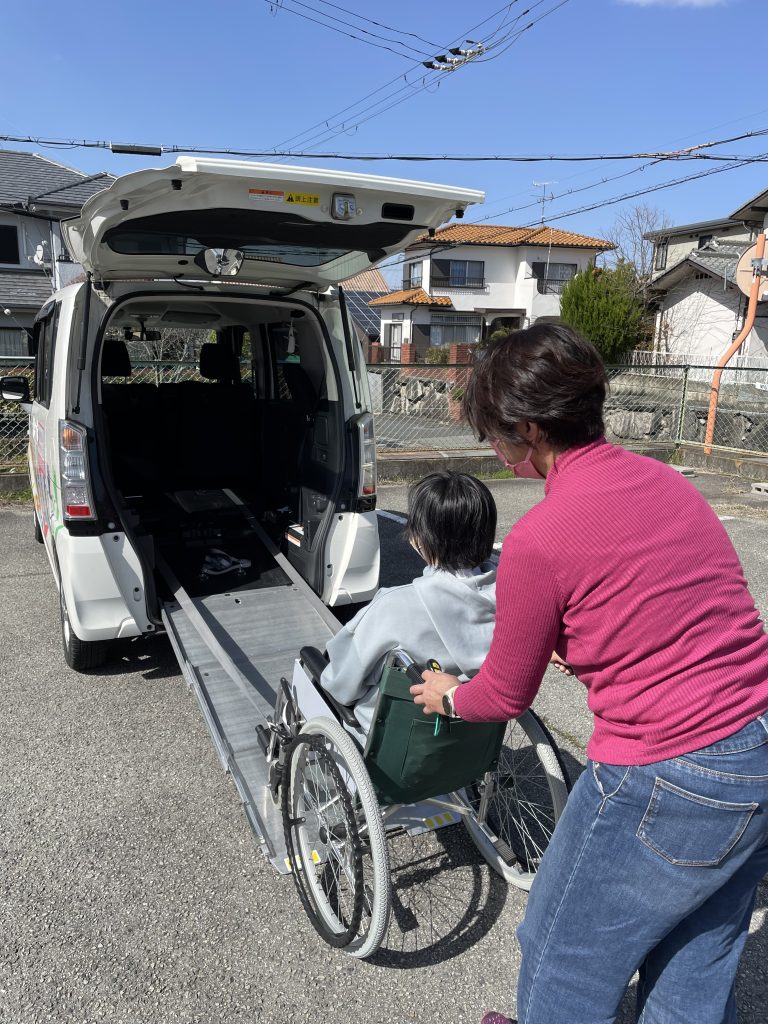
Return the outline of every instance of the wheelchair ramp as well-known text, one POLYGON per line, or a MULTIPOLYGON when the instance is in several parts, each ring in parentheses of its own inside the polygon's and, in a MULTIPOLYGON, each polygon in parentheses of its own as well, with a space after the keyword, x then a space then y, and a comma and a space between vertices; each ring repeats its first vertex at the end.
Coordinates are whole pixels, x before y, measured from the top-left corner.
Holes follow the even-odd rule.
MULTIPOLYGON (((287 563, 281 566, 286 574, 286 585, 192 598, 181 588, 168 566, 160 565, 160 570, 173 591, 175 599, 163 605, 162 618, 183 673, 196 696, 224 769, 232 776, 246 814, 264 854, 281 873, 288 873, 281 814, 268 792, 266 760, 254 729, 272 714, 281 677, 291 678, 294 660, 301 645, 311 645, 323 649, 338 627, 337 621, 301 578, 290 581, 295 572, 287 563)), ((278 553, 274 560, 283 561, 278 553)))

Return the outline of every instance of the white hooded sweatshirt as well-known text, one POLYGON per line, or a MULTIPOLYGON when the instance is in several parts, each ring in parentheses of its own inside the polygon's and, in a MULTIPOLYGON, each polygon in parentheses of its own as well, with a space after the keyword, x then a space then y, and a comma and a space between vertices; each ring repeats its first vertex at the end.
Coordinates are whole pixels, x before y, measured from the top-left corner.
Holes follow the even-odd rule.
POLYGON ((341 704, 354 707, 355 714, 365 732, 369 731, 378 692, 378 682, 386 655, 395 648, 401 648, 422 667, 428 659, 435 659, 445 672, 468 678, 477 673, 489 650, 493 633, 496 608, 496 562, 488 561, 475 569, 453 573, 428 567, 411 584, 379 590, 370 604, 359 612, 327 645, 330 663, 321 676, 322 686, 341 704))

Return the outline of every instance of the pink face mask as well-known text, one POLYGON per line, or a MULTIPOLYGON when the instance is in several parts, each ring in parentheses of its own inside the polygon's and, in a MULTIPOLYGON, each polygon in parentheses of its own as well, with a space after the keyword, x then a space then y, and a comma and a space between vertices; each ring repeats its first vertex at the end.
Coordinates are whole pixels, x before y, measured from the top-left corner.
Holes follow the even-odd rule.
POLYGON ((544 477, 531 461, 533 451, 533 447, 529 445, 525 459, 515 464, 511 464, 500 449, 498 440, 492 439, 491 444, 497 456, 506 468, 512 471, 517 478, 534 479, 544 479, 544 477))

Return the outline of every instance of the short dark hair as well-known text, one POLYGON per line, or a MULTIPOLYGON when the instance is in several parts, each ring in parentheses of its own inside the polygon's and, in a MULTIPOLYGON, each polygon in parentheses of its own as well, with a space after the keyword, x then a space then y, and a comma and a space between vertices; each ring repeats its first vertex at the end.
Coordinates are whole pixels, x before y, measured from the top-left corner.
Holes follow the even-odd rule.
POLYGON ((497 515, 495 500, 486 485, 471 475, 446 470, 435 472, 410 486, 408 493, 408 537, 419 550, 429 564, 443 570, 453 571, 472 568, 481 564, 490 557, 494 545, 497 515))
POLYGON ((604 433, 603 409, 608 383, 602 359, 592 344, 570 328, 563 325, 545 324, 517 331, 491 342, 476 356, 463 399, 464 415, 480 439, 496 438, 519 442, 521 438, 514 428, 516 421, 530 421, 539 425, 553 446, 567 448, 595 440, 604 433))

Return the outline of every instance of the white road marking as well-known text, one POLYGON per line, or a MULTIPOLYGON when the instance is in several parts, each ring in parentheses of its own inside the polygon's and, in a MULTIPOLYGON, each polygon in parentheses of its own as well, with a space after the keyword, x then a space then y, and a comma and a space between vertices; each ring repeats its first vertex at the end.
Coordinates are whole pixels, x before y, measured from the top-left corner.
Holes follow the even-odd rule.
POLYGON ((737 518, 734 516, 727 515, 723 516, 718 516, 719 521, 729 521, 734 520, 737 518))
POLYGON ((407 518, 384 510, 377 509, 377 514, 378 516, 392 520, 400 524, 407 524, 407 518))

